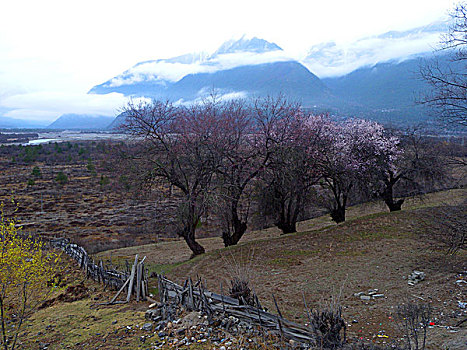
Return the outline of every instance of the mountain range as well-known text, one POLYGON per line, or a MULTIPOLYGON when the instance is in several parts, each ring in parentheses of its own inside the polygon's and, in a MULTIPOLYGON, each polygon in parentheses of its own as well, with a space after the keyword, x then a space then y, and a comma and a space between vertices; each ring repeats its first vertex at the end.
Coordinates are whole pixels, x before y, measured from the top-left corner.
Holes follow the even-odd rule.
MULTIPOLYGON (((437 42, 439 33, 445 30, 445 23, 436 23, 431 25, 402 32, 390 32, 377 36, 360 39, 352 44, 343 45, 332 42, 318 44, 310 48, 304 58, 298 59, 291 57, 276 44, 256 37, 227 41, 212 53, 192 53, 171 58, 140 62, 122 73, 90 89, 89 94, 119 93, 131 98, 167 99, 177 103, 186 103, 199 100, 213 92, 226 98, 244 98, 283 94, 290 99, 300 101, 304 106, 316 112, 327 112, 344 116, 356 116, 399 125, 413 124, 432 119, 430 110, 414 103, 429 87, 417 75, 421 65, 432 59, 430 43, 437 42)), ((60 116, 49 128, 67 129, 76 128, 101 129, 105 123, 110 124, 113 120, 100 116, 78 115, 71 113, 60 116)), ((447 58, 440 57, 443 65, 447 58)))
POLYGON ((111 124, 115 117, 104 116, 100 115, 76 114, 71 113, 62 115, 47 127, 49 129, 59 129, 82 130, 102 130, 107 128, 111 124))

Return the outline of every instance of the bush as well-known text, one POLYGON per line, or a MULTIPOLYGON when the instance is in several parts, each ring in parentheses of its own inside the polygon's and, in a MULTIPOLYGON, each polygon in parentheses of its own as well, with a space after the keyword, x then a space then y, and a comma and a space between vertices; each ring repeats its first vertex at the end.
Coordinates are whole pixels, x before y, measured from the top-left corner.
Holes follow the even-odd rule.
POLYGON ((57 283, 57 274, 59 267, 59 255, 54 252, 46 250, 42 242, 32 237, 23 235, 16 222, 5 218, 3 212, 3 204, 0 204, 0 253, 0 309, 1 336, 0 341, 2 348, 6 350, 15 348, 23 321, 41 304, 56 287, 57 283))
POLYGON ((32 171, 31 174, 34 178, 41 178, 42 176, 40 169, 38 166, 35 166, 32 171))
POLYGON ((107 177, 103 175, 102 174, 99 182, 99 183, 101 187, 103 187, 109 184, 110 183, 110 179, 107 177))
POLYGON ((66 174, 64 174, 61 170, 57 175, 55 179, 55 181, 62 185, 66 184, 68 182, 68 178, 66 174))
MULTIPOLYGON (((239 300, 240 304, 245 304, 253 306, 257 306, 255 302, 255 296, 252 291, 250 282, 252 275, 253 252, 250 252, 247 258, 248 263, 238 262, 233 256, 231 257, 232 261, 227 261, 228 270, 228 274, 230 278, 229 296, 238 300, 239 300)), ((242 259, 242 256, 239 257, 242 259)))
POLYGON ((314 311, 312 310, 306 310, 309 318, 310 326, 315 336, 317 346, 322 349, 338 349, 342 348, 346 341, 346 325, 342 315, 342 307, 338 302, 333 300, 330 304, 320 309, 314 311))
POLYGON ((431 316, 431 306, 428 304, 418 304, 408 303, 405 305, 399 305, 397 308, 396 319, 402 331, 403 331, 407 349, 412 350, 425 350, 427 331, 431 316))
POLYGON ((87 168, 87 169, 91 174, 92 176, 96 176, 97 174, 95 166, 90 158, 88 161, 87 168))

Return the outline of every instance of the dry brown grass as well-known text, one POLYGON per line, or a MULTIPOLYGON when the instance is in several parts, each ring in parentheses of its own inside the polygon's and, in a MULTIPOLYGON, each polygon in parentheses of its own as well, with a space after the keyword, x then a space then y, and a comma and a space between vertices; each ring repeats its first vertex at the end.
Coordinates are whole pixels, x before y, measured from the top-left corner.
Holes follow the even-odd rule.
MULTIPOLYGON (((248 233, 237 247, 223 248, 220 239, 214 238, 200 240, 209 253, 189 261, 189 251, 182 241, 128 248, 112 251, 113 256, 130 256, 136 253, 147 256, 156 269, 163 268, 170 278, 181 281, 190 276, 201 276, 207 280, 209 288, 219 292, 219 281, 227 277, 230 265, 226 255, 242 261, 246 252, 254 250, 254 262, 251 266, 251 282, 262 303, 273 310, 272 293, 276 296, 281 308, 288 318, 301 322, 306 322, 302 297, 303 292, 310 306, 314 308, 329 300, 345 280, 345 286, 341 302, 344 307, 344 317, 349 322, 355 319, 359 323, 349 323, 349 336, 371 341, 381 342, 398 339, 399 333, 394 324, 393 314, 396 306, 408 300, 418 301, 423 300, 433 305, 437 317, 444 315, 446 325, 453 322, 445 317, 454 317, 459 312, 457 300, 467 297, 465 288, 455 283, 457 273, 467 269, 467 253, 451 257, 447 256, 440 250, 435 250, 419 236, 421 218, 429 217, 437 210, 436 206, 448 201, 453 204, 462 202, 467 194, 467 190, 451 190, 408 200, 403 211, 392 213, 382 212, 379 204, 367 204, 350 208, 347 222, 339 225, 332 224, 326 216, 299 224, 299 230, 307 230, 293 235, 282 236, 275 228, 248 233), (427 280, 411 288, 404 277, 416 269, 427 272, 427 280), (384 298, 367 301, 355 297, 354 293, 375 288, 385 294, 384 298), (377 337, 383 333, 390 338, 377 337)), ((431 331, 429 339, 436 349, 443 342, 451 341, 465 332, 451 333, 437 328, 431 331)))

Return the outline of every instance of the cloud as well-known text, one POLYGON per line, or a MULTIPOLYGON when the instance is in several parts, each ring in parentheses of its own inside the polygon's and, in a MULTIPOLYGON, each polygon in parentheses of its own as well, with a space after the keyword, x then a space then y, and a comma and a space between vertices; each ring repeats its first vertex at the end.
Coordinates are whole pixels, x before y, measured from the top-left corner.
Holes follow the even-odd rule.
POLYGON ((256 65, 275 62, 292 60, 293 59, 282 51, 277 50, 258 54, 254 52, 240 52, 216 55, 206 58, 201 55, 197 61, 190 63, 185 63, 185 60, 178 62, 175 59, 151 61, 138 64, 126 71, 122 74, 112 79, 104 86, 109 87, 114 87, 146 81, 159 81, 162 86, 166 83, 163 81, 175 82, 181 79, 188 74, 207 73, 213 73, 221 70, 232 69, 236 67, 247 65, 256 65))
POLYGON ((91 114, 109 116, 114 116, 118 114, 120 108, 124 106, 128 100, 126 97, 118 93, 112 93, 104 95, 100 95, 76 93, 70 93, 51 91, 38 92, 10 95, 0 99, 0 108, 10 109, 3 116, 17 119, 40 120, 45 120, 52 121, 61 115, 66 113, 91 114))
POLYGON ((312 47, 303 62, 311 71, 321 78, 333 76, 340 76, 351 72, 361 67, 391 60, 397 60, 401 61, 417 54, 426 53, 431 52, 439 41, 443 26, 442 24, 438 24, 430 28, 419 28, 405 32, 391 32, 380 35, 381 36, 368 37, 349 43, 340 45, 333 42, 319 44, 312 47))
POLYGON ((205 100, 210 98, 211 94, 214 93, 217 100, 226 101, 240 99, 244 99, 249 96, 248 92, 244 91, 227 91, 223 89, 217 89, 213 90, 212 87, 204 87, 197 92, 198 97, 192 100, 186 100, 182 99, 178 100, 173 104, 178 105, 185 105, 185 106, 194 104, 201 103, 205 100))

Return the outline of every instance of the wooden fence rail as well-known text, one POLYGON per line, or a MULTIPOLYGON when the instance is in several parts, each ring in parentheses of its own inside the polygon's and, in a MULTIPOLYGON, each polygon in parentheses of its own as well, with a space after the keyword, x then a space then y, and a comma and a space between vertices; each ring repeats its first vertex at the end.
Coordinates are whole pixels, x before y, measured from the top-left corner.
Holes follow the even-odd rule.
POLYGON ((144 266, 145 257, 139 263, 137 254, 135 258, 135 262, 132 267, 131 272, 122 272, 110 267, 105 266, 101 259, 96 263, 88 254, 84 248, 72 243, 66 238, 56 238, 50 240, 50 246, 61 249, 69 256, 77 262, 82 270, 84 270, 87 278, 91 278, 95 281, 103 284, 105 288, 119 291, 116 296, 112 299, 111 303, 114 303, 119 294, 125 290, 127 295, 126 302, 130 300, 131 295, 134 295, 137 301, 146 299, 148 295, 148 273, 144 266))
POLYGON ((277 334, 282 337, 295 340, 304 343, 313 344, 317 341, 314 333, 307 327, 293 322, 283 318, 276 303, 276 305, 279 316, 264 311, 259 303, 258 299, 255 294, 256 306, 248 305, 228 296, 208 291, 199 279, 195 284, 190 278, 181 286, 169 280, 160 274, 158 277, 158 284, 160 299, 162 307, 162 317, 166 319, 174 318, 174 305, 181 305, 190 310, 201 311, 211 318, 214 313, 223 313, 228 316, 233 316, 246 323, 259 326, 263 329, 277 334))

